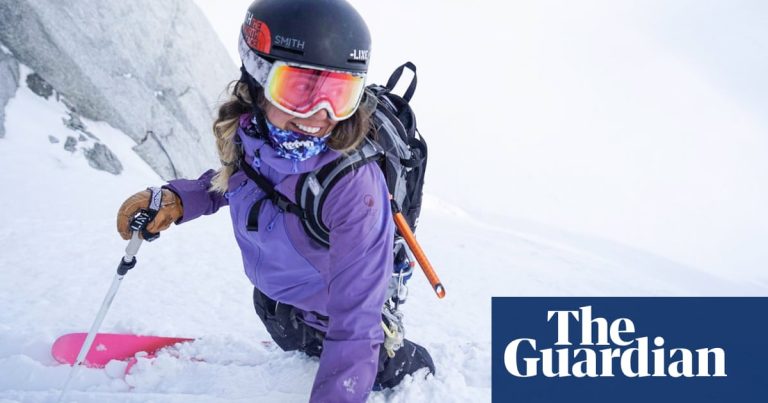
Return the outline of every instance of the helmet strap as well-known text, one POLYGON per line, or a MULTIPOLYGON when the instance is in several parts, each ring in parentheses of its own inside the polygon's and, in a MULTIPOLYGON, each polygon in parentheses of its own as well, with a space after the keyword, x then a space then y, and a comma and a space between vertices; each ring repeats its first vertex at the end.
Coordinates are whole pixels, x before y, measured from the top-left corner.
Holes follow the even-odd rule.
MULTIPOLYGON (((257 83, 247 71, 243 65, 241 65, 241 76, 238 82, 243 83, 247 86, 252 103, 250 103, 256 126, 256 130, 260 138, 266 138, 269 131, 264 113, 255 101, 257 98, 256 96, 260 91, 263 92, 263 87, 257 83)), ((237 92, 236 95, 237 99, 244 104, 248 104, 237 92)))

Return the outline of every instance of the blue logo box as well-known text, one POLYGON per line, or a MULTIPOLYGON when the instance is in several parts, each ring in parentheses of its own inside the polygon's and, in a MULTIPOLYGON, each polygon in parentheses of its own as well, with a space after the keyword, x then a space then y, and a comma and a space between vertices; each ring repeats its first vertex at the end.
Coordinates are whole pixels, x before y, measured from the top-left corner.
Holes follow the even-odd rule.
POLYGON ((650 297, 510 298, 494 297, 492 303, 492 402, 548 403, 563 402, 698 402, 768 403, 768 297, 650 297))

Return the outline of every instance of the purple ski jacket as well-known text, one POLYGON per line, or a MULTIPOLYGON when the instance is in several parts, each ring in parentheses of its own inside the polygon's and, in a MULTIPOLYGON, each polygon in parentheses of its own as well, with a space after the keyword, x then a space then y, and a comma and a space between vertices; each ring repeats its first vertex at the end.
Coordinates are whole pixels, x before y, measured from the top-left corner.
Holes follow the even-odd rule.
MULTIPOLYGON (((323 206, 322 221, 330 230, 330 249, 324 248, 306 234, 298 217, 281 211, 269 201, 262 203, 258 219, 258 231, 245 230, 250 208, 265 196, 264 192, 240 170, 229 179, 229 191, 224 195, 208 191, 214 171, 208 171, 196 180, 173 180, 165 186, 178 194, 183 204, 184 214, 178 224, 217 212, 221 206, 229 205, 235 236, 240 248, 246 275, 259 290, 274 300, 294 306, 305 312, 303 321, 326 332, 319 368, 312 389, 310 402, 364 402, 370 392, 377 372, 379 348, 384 339, 381 323, 381 312, 393 263, 392 257, 394 229, 385 180, 381 171, 374 163, 369 163, 344 176, 329 192, 323 206), (314 312, 330 317, 326 327, 315 320, 314 312)), ((246 161, 274 184, 276 189, 295 202, 295 187, 301 174, 312 171, 336 159, 340 153, 330 150, 304 161, 294 161, 280 157, 267 142, 247 135, 238 128, 246 161)))

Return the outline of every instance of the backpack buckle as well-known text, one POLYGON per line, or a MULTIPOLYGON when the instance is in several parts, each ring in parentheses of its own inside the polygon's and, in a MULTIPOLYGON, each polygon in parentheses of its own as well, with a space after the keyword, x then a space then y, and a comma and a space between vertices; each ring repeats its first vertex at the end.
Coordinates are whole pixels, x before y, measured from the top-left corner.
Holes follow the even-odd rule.
POLYGON ((305 220, 307 219, 306 211, 296 204, 292 202, 277 192, 275 192, 271 195, 270 199, 275 206, 282 212, 288 212, 297 215, 300 219, 305 220))

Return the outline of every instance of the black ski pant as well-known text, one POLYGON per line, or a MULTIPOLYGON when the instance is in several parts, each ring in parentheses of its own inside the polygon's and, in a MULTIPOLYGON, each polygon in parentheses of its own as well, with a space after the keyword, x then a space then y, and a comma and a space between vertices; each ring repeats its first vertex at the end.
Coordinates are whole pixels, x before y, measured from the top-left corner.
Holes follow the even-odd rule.
MULTIPOLYGON (((310 356, 321 357, 325 333, 306 324, 297 316, 298 310, 292 306, 276 302, 254 288, 253 300, 256 312, 274 341, 282 350, 287 351, 299 350, 310 356)), ((379 353, 378 371, 374 383, 374 390, 394 387, 401 382, 404 377, 422 368, 428 368, 430 373, 435 374, 435 369, 433 360, 425 348, 405 339, 401 348, 396 351, 394 357, 389 357, 382 344, 379 353)))

